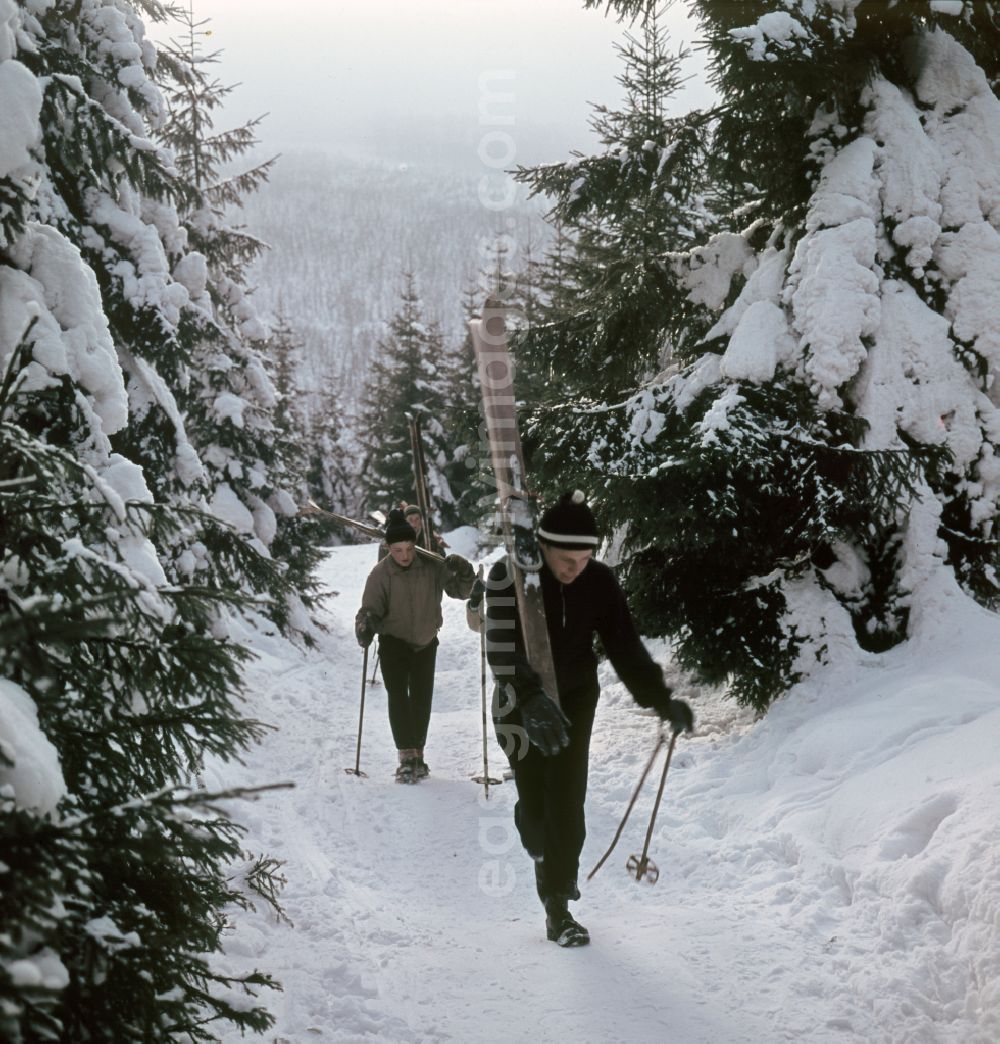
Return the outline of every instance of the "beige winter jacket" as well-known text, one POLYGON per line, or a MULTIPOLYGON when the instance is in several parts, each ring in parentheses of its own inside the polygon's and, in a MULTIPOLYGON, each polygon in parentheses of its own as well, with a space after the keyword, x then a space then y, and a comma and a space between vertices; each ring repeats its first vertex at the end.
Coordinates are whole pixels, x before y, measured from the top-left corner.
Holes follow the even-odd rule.
POLYGON ((366 614, 376 632, 402 640, 415 649, 423 648, 432 642, 443 622, 441 607, 443 593, 455 598, 467 598, 475 579, 471 565, 456 555, 449 556, 449 560, 459 559, 468 568, 469 578, 456 578, 443 559, 440 563, 418 554, 407 568, 400 567, 390 555, 380 561, 370 573, 365 586, 359 618, 366 614))

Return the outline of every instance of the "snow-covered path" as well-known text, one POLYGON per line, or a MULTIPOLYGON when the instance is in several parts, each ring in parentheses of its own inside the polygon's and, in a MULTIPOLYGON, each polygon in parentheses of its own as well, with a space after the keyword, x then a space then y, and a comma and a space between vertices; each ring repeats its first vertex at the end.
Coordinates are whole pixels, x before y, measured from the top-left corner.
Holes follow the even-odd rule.
MULTIPOLYGON (((915 731, 898 721, 879 741, 864 723, 897 716, 917 681, 902 663, 877 670, 883 703, 871 710, 870 679, 832 700, 818 693, 779 705, 762 725, 711 693, 697 697, 698 735, 680 741, 650 852, 662 872, 656 886, 636 883, 623 870, 627 856, 640 850, 656 784, 651 780, 615 853, 573 908, 594 937, 591 947, 565 952, 546 941, 529 865, 512 827, 513 784, 492 788, 489 802, 469 777, 482 770, 478 637, 466 628, 462 603, 446 600, 427 758, 432 777, 413 788, 393 783, 394 757, 382 685, 368 686, 360 780, 342 771, 354 762, 362 659, 351 624, 375 549, 351 547, 334 549, 322 569, 323 583, 341 593, 327 604, 328 634, 307 654, 272 635, 247 637, 260 657, 249 672, 249 711, 278 727, 243 765, 209 772, 208 783, 293 781, 296 787, 236 808, 249 830, 247 847, 285 859, 283 905, 294 927, 240 914, 226 957, 233 970, 256 964, 284 982, 284 992, 267 1000, 278 1020, 267 1040, 508 1042, 530 1040, 725 1042, 797 1041, 980 1042, 997 1040, 1000 955, 997 803, 1000 769, 991 766, 1000 728, 995 653, 984 650, 957 705, 923 717, 915 731), (946 787, 913 790, 897 764, 918 748, 925 763, 912 772, 950 781, 946 787), (941 743, 963 751, 963 759, 935 763, 941 743), (837 762, 844 751, 854 751, 854 770, 837 762), (972 870, 993 880, 964 880, 972 870)), ((656 727, 608 673, 593 744, 584 876, 607 846, 656 737, 656 727)), ((490 737, 491 770, 498 776, 503 756, 490 737)), ((1000 631, 984 613, 976 625, 1000 631)), ((954 683, 955 663, 941 667, 954 683)))

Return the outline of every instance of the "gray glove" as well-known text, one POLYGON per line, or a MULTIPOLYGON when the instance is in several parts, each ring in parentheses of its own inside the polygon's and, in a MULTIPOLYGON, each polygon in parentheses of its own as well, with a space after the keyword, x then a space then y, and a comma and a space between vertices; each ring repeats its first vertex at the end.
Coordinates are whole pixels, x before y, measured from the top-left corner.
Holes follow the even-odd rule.
POLYGON ((367 613, 363 609, 356 615, 355 628, 355 632, 358 643, 363 648, 367 648, 372 642, 375 632, 374 627, 367 613))

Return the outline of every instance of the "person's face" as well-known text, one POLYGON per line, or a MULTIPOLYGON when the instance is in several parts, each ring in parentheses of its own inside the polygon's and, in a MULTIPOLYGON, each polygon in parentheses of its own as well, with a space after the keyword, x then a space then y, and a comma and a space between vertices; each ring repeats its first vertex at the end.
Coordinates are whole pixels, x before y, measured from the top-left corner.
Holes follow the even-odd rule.
POLYGON ((593 549, 577 550, 570 550, 552 547, 544 543, 540 543, 542 551, 547 566, 560 583, 566 585, 571 584, 581 573, 592 557, 593 549))
POLYGON ((389 545, 389 553, 397 564, 404 568, 409 567, 415 556, 415 544, 411 541, 403 541, 389 545))
POLYGON ((421 532, 423 524, 423 518, 419 515, 414 514, 405 517, 417 534, 421 532))

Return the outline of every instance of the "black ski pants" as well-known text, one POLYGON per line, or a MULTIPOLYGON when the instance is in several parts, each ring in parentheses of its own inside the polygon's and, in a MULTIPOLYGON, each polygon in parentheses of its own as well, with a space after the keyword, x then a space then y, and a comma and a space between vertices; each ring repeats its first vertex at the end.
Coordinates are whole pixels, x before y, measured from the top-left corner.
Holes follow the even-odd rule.
POLYGON ((516 710, 495 719, 498 738, 512 767, 518 797, 514 812, 515 822, 523 847, 536 862, 536 883, 539 896, 543 903, 549 898, 579 899, 577 880, 580 856, 586 835, 584 808, 589 766, 589 748, 599 689, 596 681, 561 696, 561 706, 571 723, 569 744, 556 755, 544 756, 536 747, 510 742, 510 731, 503 728, 519 722, 516 710))
POLYGON ((438 638, 417 651, 407 643, 390 635, 381 635, 379 641, 379 652, 383 676, 388 696, 388 710, 392 734, 397 749, 424 748, 431 713, 436 656, 438 638))

